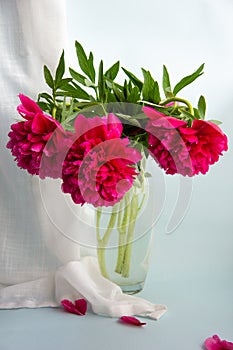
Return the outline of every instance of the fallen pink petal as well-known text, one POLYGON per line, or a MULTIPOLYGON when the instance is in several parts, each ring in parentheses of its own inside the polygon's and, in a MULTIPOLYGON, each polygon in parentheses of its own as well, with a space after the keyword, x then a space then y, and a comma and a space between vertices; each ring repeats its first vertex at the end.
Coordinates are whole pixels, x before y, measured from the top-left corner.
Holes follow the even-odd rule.
POLYGON ((233 343, 225 340, 221 340, 218 335, 214 335, 211 337, 206 339, 204 343, 205 349, 208 350, 233 350, 233 343))
POLYGON ((76 309, 80 311, 81 314, 85 315, 87 310, 87 303, 85 299, 77 299, 79 300, 75 300, 75 305, 76 309))
POLYGON ((65 299, 61 301, 61 303, 65 310, 69 312, 77 315, 82 316, 86 314, 87 307, 87 303, 85 299, 79 299, 77 300, 73 303, 72 301, 65 299))
POLYGON ((137 326, 142 326, 147 324, 144 322, 142 322, 136 318, 131 316, 122 316, 121 318, 120 316, 119 322, 132 325, 137 326))

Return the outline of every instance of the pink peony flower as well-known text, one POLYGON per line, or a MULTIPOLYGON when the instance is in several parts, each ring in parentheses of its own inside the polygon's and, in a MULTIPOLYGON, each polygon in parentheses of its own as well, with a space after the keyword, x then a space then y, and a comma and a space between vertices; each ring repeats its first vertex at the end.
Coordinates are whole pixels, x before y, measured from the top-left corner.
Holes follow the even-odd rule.
POLYGON ((122 316, 121 318, 120 316, 119 322, 132 325, 135 326, 142 326, 147 324, 144 322, 142 322, 136 318, 131 316, 122 316))
POLYGON ((219 158, 223 151, 227 151, 228 147, 227 137, 216 124, 207 121, 201 120, 194 120, 191 128, 186 127, 186 128, 181 127, 179 131, 185 143, 190 155, 192 163, 192 170, 194 175, 201 173, 204 174, 209 170, 209 166, 217 162, 219 158))
POLYGON ((63 181, 62 188, 65 193, 70 193, 74 202, 78 204, 90 203, 96 206, 111 206, 121 200, 124 195, 130 188, 136 175, 135 165, 141 158, 140 152, 133 148, 129 148, 129 139, 125 138, 121 139, 122 125, 118 119, 112 113, 105 117, 95 117, 91 119, 85 118, 82 114, 76 118, 75 127, 77 137, 67 155, 63 165, 63 181))
POLYGON ((167 174, 172 174, 179 173, 183 175, 192 175, 192 166, 191 161, 188 150, 179 132, 179 128, 188 126, 186 122, 172 117, 168 117, 160 112, 157 111, 149 107, 144 107, 143 109, 144 113, 150 118, 145 129, 149 132, 148 141, 149 146, 148 149, 153 157, 160 167, 164 169, 167 174))
POLYGON ((65 310, 69 312, 77 315, 82 316, 86 314, 87 307, 87 303, 85 299, 79 299, 74 301, 76 302, 73 303, 69 300, 65 299, 61 301, 61 303, 65 310))
POLYGON ((64 130, 59 122, 55 120, 50 116, 45 114, 35 102, 29 98, 21 94, 20 99, 22 103, 18 108, 19 113, 27 120, 21 121, 11 125, 11 131, 8 135, 10 140, 7 144, 7 148, 11 149, 11 152, 20 168, 25 169, 32 175, 38 175, 42 178, 48 176, 56 178, 61 176, 62 166, 62 157, 64 160, 64 150, 68 137, 64 130))
POLYGON ((166 116, 159 112, 149 107, 144 107, 143 111, 149 118, 146 128, 149 133, 148 140, 150 152, 161 167, 165 170, 167 174, 173 174, 178 173, 184 175, 192 176, 200 173, 205 174, 209 169, 209 165, 213 164, 218 161, 220 155, 222 155, 222 152, 227 150, 227 137, 216 124, 202 120, 194 120, 191 127, 185 122, 175 118, 166 116))
POLYGON ((206 349, 207 350, 233 350, 233 343, 225 340, 221 340, 218 336, 219 335, 213 335, 213 336, 205 340, 204 344, 206 349))

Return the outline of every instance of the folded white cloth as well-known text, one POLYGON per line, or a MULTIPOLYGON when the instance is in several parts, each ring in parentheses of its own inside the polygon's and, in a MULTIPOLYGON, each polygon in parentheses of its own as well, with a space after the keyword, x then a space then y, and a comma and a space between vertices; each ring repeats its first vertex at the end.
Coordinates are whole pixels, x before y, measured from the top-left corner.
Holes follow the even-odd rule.
POLYGON ((165 305, 153 304, 141 298, 125 294, 123 294, 120 287, 103 277, 98 268, 97 258, 93 257, 85 257, 78 261, 70 262, 58 269, 55 276, 55 287, 56 299, 59 304, 64 299, 68 299, 73 301, 80 298, 85 298, 89 303, 94 313, 112 317, 120 317, 124 315, 134 315, 158 319, 167 311, 167 307, 165 305))

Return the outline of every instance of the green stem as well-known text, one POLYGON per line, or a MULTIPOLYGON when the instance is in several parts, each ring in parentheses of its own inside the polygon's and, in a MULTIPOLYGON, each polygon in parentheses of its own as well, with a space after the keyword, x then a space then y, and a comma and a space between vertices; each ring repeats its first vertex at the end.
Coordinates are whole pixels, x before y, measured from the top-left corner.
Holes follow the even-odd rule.
POLYGON ((105 246, 105 248, 107 244, 110 237, 110 235, 115 225, 116 220, 117 216, 118 208, 118 204, 116 204, 113 208, 109 223, 106 231, 102 239, 102 241, 105 246))
POLYGON ((96 218, 97 242, 98 242, 97 253, 99 264, 100 269, 101 273, 105 278, 109 278, 108 275, 106 267, 105 258, 105 250, 112 231, 114 227, 116 221, 117 213, 117 206, 115 206, 112 210, 111 216, 109 222, 107 229, 102 239, 101 240, 100 233, 100 223, 101 211, 102 210, 98 209, 96 218))
POLYGON ((168 103, 178 101, 176 102, 181 102, 187 105, 187 107, 188 107, 191 114, 194 115, 194 111, 192 106, 190 102, 187 100, 182 98, 176 97, 172 97, 170 98, 169 98, 161 102, 160 103, 161 106, 168 104, 168 103))
POLYGON ((130 205, 129 200, 130 196, 129 193, 125 195, 124 202, 125 204, 123 220, 122 217, 122 211, 123 201, 121 201, 119 210, 117 228, 119 233, 118 248, 118 252, 117 263, 115 268, 115 272, 121 274, 122 270, 126 245, 125 246, 126 230, 128 224, 130 213, 130 205))
POLYGON ((102 207, 98 207, 96 217, 96 226, 97 242, 99 243, 101 241, 100 230, 100 222, 102 210, 102 207))
POLYGON ((130 211, 130 216, 128 230, 126 248, 125 246, 124 262, 123 260, 122 275, 124 277, 129 277, 130 265, 131 258, 132 252, 132 248, 134 232, 135 225, 137 216, 139 211, 138 204, 138 195, 134 193, 132 200, 130 211))
POLYGON ((104 116, 108 116, 108 114, 103 103, 100 104, 103 110, 104 114, 104 116))
POLYGON ((57 107, 55 105, 52 110, 52 116, 55 120, 56 118, 57 107))
POLYGON ((107 278, 107 279, 109 278, 106 266, 105 259, 105 248, 101 241, 98 243, 97 254, 99 265, 100 271, 103 277, 107 278))

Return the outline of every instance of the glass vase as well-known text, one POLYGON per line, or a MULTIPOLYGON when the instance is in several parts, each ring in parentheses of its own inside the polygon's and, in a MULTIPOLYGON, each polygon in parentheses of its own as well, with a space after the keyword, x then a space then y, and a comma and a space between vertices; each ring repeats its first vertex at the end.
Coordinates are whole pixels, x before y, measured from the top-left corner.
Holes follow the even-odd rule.
POLYGON ((98 261, 100 270, 103 276, 117 284, 121 287, 122 291, 129 294, 133 294, 141 291, 143 287, 148 271, 153 229, 155 220, 154 209, 154 202, 153 193, 149 189, 149 184, 145 176, 139 176, 130 190, 128 191, 120 202, 111 207, 99 207, 96 211, 96 228, 97 250, 98 261))

